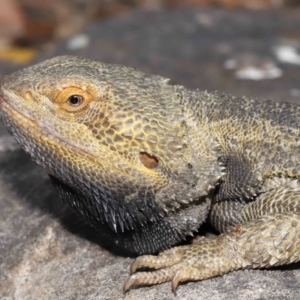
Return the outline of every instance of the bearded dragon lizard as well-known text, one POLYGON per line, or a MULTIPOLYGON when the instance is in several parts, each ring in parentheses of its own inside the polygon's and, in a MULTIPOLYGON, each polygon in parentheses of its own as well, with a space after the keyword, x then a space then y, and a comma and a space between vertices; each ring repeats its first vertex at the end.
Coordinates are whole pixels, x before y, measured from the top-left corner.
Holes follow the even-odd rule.
POLYGON ((124 292, 134 285, 155 284, 171 280, 173 292, 180 282, 202 280, 239 269, 269 267, 300 261, 300 138, 299 134, 300 106, 296 104, 271 102, 188 90, 181 86, 170 85, 165 78, 146 74, 124 66, 106 64, 77 57, 65 56, 55 58, 16 72, 3 78, 0 83, 0 116, 7 129, 27 153, 48 172, 62 199, 81 215, 93 226, 122 249, 140 255, 131 265, 132 274, 124 284, 124 292), (192 244, 176 246, 188 236, 196 232, 206 219, 222 234, 212 238, 196 238, 192 244), (151 268, 151 271, 137 272, 139 268, 151 268))

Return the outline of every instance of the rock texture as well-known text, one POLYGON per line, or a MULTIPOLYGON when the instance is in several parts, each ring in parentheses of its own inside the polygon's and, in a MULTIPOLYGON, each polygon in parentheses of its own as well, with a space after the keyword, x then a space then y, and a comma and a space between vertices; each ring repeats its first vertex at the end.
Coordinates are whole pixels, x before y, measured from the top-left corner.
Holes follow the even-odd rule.
MULTIPOLYGON (((162 299, 298 299, 300 291, 300 264, 274 270, 262 270, 240 271, 202 282, 190 283, 180 286, 176 297, 172 294, 169 283, 132 290, 124 296, 122 292, 122 285, 128 274, 131 259, 119 253, 109 244, 98 237, 96 233, 64 207, 53 190, 46 174, 23 153, 1 125, 0 132, 0 299, 8 299, 162 299)), ((38 60, 62 54, 80 55, 112 63, 119 63, 137 67, 144 71, 158 74, 171 78, 173 83, 182 84, 190 88, 197 88, 234 94, 300 102, 300 41, 298 33, 300 29, 299 11, 266 12, 231 11, 207 9, 187 9, 170 11, 146 13, 139 12, 94 25, 60 45, 50 53, 42 54, 38 60)), ((16 67, 4 64, 0 71, 2 76, 16 67)))

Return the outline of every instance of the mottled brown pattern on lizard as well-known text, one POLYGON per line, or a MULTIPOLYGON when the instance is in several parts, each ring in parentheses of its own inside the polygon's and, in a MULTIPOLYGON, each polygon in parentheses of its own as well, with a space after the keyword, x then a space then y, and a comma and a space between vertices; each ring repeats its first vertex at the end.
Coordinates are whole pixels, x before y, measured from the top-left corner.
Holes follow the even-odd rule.
POLYGON ((224 96, 197 91, 189 91, 182 87, 169 85, 166 79, 156 76, 149 76, 127 67, 110 65, 75 57, 58 57, 7 76, 1 82, 0 112, 3 122, 25 151, 49 173, 62 198, 95 227, 122 248, 137 254, 155 253, 175 245, 197 230, 206 218, 223 234, 219 237, 198 239, 191 245, 175 247, 156 256, 141 256, 132 264, 132 273, 142 266, 160 270, 152 272, 139 272, 131 276, 123 286, 126 291, 133 285, 158 283, 172 279, 173 291, 181 281, 206 279, 237 269, 265 267, 299 261, 300 249, 300 151, 299 130, 300 106, 292 104, 224 96))

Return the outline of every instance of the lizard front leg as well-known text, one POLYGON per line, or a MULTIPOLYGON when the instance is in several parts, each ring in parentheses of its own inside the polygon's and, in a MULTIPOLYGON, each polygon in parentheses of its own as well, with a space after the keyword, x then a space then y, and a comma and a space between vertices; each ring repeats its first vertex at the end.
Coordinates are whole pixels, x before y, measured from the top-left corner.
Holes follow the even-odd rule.
POLYGON ((166 251, 157 256, 141 256, 134 261, 131 267, 132 274, 139 268, 150 268, 158 270, 150 272, 139 272, 131 275, 124 285, 125 292, 133 285, 150 285, 168 281, 172 281, 172 288, 174 292, 180 282, 201 280, 224 274, 237 269, 269 267, 283 265, 300 260, 300 189, 299 184, 296 180, 290 187, 281 186, 263 194, 253 203, 246 204, 240 212, 240 224, 215 238, 200 238, 190 245, 176 247, 166 251))

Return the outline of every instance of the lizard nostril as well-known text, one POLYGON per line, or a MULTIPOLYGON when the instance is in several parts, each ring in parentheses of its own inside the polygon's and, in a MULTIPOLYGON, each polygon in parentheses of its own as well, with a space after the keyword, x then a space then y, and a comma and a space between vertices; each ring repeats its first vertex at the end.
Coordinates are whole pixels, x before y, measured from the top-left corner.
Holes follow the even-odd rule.
POLYGON ((148 154, 150 153, 144 152, 140 152, 139 154, 140 160, 145 167, 151 169, 153 169, 157 167, 159 162, 157 158, 155 156, 148 154))
POLYGON ((32 99, 32 93, 29 91, 28 90, 25 94, 26 99, 28 100, 32 99))

